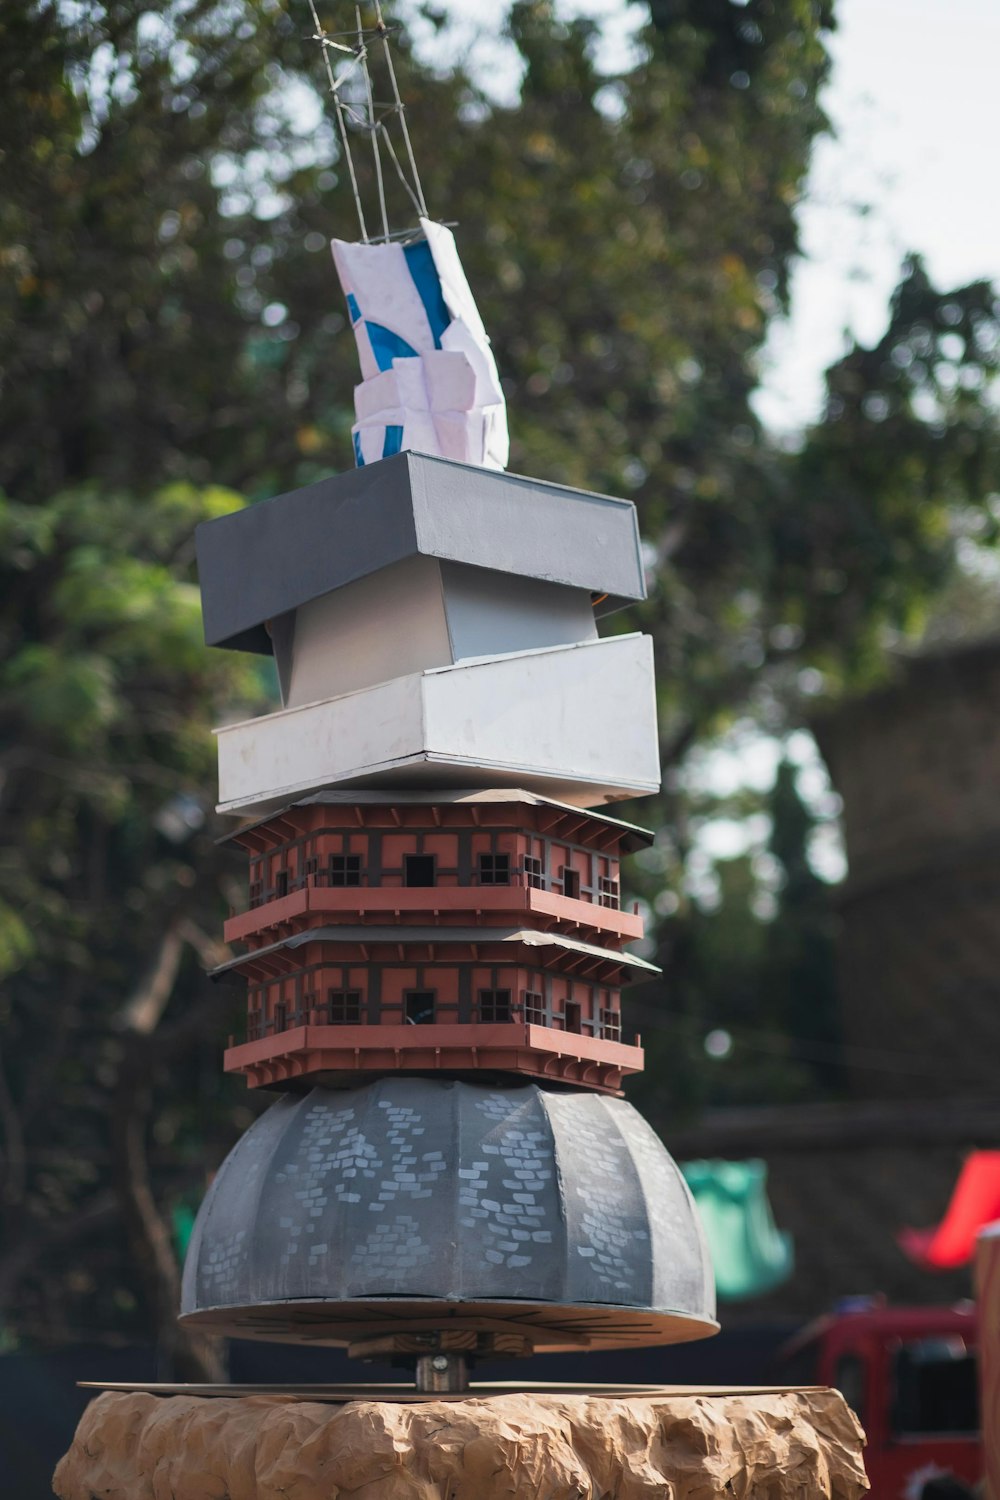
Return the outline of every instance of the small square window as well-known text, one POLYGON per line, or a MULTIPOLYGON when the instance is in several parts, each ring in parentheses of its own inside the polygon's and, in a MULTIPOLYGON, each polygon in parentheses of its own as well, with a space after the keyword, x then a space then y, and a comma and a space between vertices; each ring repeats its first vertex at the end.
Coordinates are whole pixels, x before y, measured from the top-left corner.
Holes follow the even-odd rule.
POLYGON ((483 989, 478 992, 478 1017, 481 1022, 508 1023, 512 1020, 511 1007, 511 991, 507 989, 483 989))
POLYGON ((478 879, 480 885, 508 885, 510 881, 510 859, 508 854, 479 854, 478 859, 478 879))
POLYGON ((544 996, 541 992, 524 991, 522 998, 524 1013, 524 1019, 527 1024, 542 1025, 549 1025, 544 996))
POLYGON ((602 1038, 621 1042, 622 1036, 622 1025, 620 1012, 609 1008, 600 1008, 600 1034, 602 1038))
POLYGON ((360 990, 342 989, 330 989, 327 995, 326 1018, 328 1025, 345 1025, 360 1024, 362 1020, 361 1007, 361 994, 360 990))
POLYGON ((599 904, 603 906, 616 909, 620 908, 620 886, 618 880, 602 876, 599 879, 599 904))
POLYGON ((432 991, 407 991, 404 996, 404 1004, 403 1011, 405 1024, 421 1025, 434 1023, 436 992, 432 991))
POLYGON ((433 887, 436 882, 436 864, 435 857, 431 855, 414 854, 404 856, 404 884, 408 887, 433 887))
POLYGON ((360 886, 361 882, 361 855, 347 854, 329 856, 329 885, 335 887, 360 886))
POLYGON ((543 866, 541 860, 532 856, 525 856, 522 867, 526 885, 533 888, 544 889, 545 885, 543 866))
POLYGON ((579 872, 564 864, 561 868, 561 875, 563 894, 573 899, 579 899, 581 882, 579 872))

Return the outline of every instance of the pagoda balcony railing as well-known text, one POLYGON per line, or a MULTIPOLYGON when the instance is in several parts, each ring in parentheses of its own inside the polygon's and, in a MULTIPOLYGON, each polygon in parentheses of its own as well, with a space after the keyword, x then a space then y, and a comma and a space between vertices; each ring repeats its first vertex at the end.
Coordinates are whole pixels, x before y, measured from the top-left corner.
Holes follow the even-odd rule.
MULTIPOLYGON (((297 892, 310 889, 336 889, 366 891, 377 890, 418 890, 429 892, 434 890, 493 891, 509 888, 542 890, 563 896, 562 882, 546 875, 514 870, 507 881, 484 881, 474 875, 468 884, 449 886, 370 886, 363 877, 354 883, 331 877, 328 871, 316 871, 288 880, 287 885, 264 888, 252 883, 248 908, 251 912, 297 892)), ((623 910, 617 882, 608 881, 605 888, 593 894, 581 894, 568 899, 581 900, 589 904, 613 910, 623 910)), ((240 915, 236 908, 229 907, 230 918, 240 915)), ((638 903, 632 903, 632 914, 638 913, 638 903)))
MULTIPOLYGON (((476 1026, 519 1025, 539 1026, 567 1037, 580 1036, 637 1047, 641 1045, 641 1037, 638 1032, 626 1037, 619 1020, 595 1022, 583 1021, 581 1031, 570 1031, 560 1024, 560 1016, 531 1007, 514 1004, 506 1018, 477 1017, 466 1023, 442 1022, 446 1025, 460 1024, 476 1026)), ((257 1012, 247 1017, 246 1042, 254 1042, 309 1026, 360 1028, 377 1033, 385 1027, 399 1023, 372 1022, 367 1019, 363 1008, 357 1016, 348 1020, 332 1019, 329 1007, 322 1003, 297 1010, 289 1009, 283 1017, 266 1017, 257 1012)), ((418 1039, 413 1027, 407 1025, 406 1033, 415 1043, 418 1039)), ((234 1038, 230 1036, 229 1047, 236 1045, 234 1038)))

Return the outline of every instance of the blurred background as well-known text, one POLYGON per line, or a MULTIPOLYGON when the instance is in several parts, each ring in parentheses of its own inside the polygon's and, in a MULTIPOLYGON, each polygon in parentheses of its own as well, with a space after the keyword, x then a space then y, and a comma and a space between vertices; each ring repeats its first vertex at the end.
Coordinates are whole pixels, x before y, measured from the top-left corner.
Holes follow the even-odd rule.
MULTIPOLYGON (((1000 358, 1000 211, 993 185, 993 80, 1000 16, 983 0, 675 0, 396 2, 397 66, 430 213, 451 223, 496 352, 512 422, 511 470, 635 499, 646 544, 650 600, 618 626, 653 633, 658 659, 664 793, 621 812, 659 831, 629 874, 663 978, 631 991, 627 1017, 647 1046, 647 1070, 628 1091, 681 1161, 704 1209, 724 1295, 720 1340, 632 1368, 632 1378, 756 1379, 784 1336, 846 1295, 875 1293, 918 1308, 970 1295, 968 1253, 942 1267, 899 1232, 943 1219, 969 1151, 1000 1146, 995 1070, 1000 1040, 1000 433, 994 386, 1000 358)), ((179 0, 149 9, 126 0, 5 0, 0 17, 6 84, 0 100, 0 1425, 9 1451, 58 1456, 76 1420, 75 1378, 215 1378, 304 1378, 281 1350, 214 1349, 181 1334, 174 1322, 182 1248, 211 1172, 268 1099, 221 1075, 221 1047, 241 1018, 202 973, 221 958, 221 920, 245 900, 239 859, 217 848, 213 724, 261 711, 276 691, 258 665, 204 650, 191 538, 196 522, 349 467, 355 357, 327 246, 356 226, 304 0, 179 0)), ((308 1378, 345 1378, 337 1355, 313 1356, 308 1378)), ((350 24, 349 6, 324 5, 327 27, 350 24)), ((574 1379, 629 1378, 593 1365, 574 1379)))

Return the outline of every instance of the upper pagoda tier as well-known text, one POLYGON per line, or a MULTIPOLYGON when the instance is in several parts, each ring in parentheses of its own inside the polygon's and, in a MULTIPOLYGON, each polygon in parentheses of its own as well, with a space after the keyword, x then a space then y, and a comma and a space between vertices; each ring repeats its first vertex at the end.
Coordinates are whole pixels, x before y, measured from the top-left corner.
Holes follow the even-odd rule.
POLYGON ((657 790, 659 775, 651 642, 640 634, 598 638, 597 618, 645 596, 635 508, 629 502, 406 452, 204 524, 196 536, 208 643, 274 655, 282 691, 282 710, 219 730, 220 810, 263 813, 324 787, 518 785, 583 806, 657 790))
POLYGON ((292 931, 343 923, 528 925, 615 947, 642 937, 643 927, 638 913, 621 909, 620 858, 652 842, 647 831, 607 816, 538 797, 524 789, 463 792, 323 792, 240 828, 225 840, 245 850, 249 858, 248 906, 225 924, 225 939, 253 949, 271 944, 292 931))

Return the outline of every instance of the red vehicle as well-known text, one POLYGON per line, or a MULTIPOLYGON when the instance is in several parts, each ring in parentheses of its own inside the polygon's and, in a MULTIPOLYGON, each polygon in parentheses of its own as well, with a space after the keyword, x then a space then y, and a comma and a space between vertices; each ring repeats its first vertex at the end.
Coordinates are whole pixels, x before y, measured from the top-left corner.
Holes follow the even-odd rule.
POLYGON ((834 1312, 811 1323, 784 1346, 779 1355, 782 1384, 825 1384, 840 1390, 861 1421, 867 1435, 866 1466, 874 1500, 919 1500, 928 1481, 949 1476, 969 1486, 983 1476, 983 1454, 980 1440, 976 1360, 977 1316, 972 1302, 949 1307, 890 1307, 880 1298, 859 1298, 843 1301, 834 1312))

